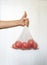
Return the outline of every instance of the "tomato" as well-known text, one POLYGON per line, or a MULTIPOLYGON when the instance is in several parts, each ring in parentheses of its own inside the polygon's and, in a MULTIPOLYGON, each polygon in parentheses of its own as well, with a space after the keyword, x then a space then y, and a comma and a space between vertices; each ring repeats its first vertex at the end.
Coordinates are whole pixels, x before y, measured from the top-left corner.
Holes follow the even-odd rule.
POLYGON ((14 44, 12 44, 12 48, 14 48, 14 44))
POLYGON ((30 44, 28 44, 28 49, 31 49, 32 48, 30 44))
POLYGON ((24 50, 27 49, 27 43, 25 42, 23 42, 21 48, 22 49, 24 50))
POLYGON ((12 48, 17 49, 16 45, 14 44, 13 43, 12 48))
POLYGON ((17 48, 21 48, 21 42, 20 41, 16 41, 15 44, 15 45, 17 48))
POLYGON ((38 46, 36 42, 34 42, 33 47, 33 49, 38 49, 38 46))
POLYGON ((33 46, 34 41, 31 39, 29 40, 28 41, 28 49, 31 49, 33 46))

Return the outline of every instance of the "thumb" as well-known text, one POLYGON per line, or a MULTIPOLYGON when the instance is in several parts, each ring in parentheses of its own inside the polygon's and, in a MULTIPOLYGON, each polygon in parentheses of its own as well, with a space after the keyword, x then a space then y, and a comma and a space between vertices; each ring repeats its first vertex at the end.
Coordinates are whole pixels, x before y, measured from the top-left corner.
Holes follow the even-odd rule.
POLYGON ((27 16, 27 14, 25 10, 23 17, 22 15, 22 18, 26 18, 27 16))

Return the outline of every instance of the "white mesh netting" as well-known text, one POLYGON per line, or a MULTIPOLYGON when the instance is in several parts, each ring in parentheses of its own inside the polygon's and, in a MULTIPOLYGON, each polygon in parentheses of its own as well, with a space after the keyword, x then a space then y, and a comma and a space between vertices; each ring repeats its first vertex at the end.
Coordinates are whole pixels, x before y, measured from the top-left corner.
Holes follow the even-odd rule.
POLYGON ((30 39, 32 39, 32 37, 29 29, 27 29, 29 28, 25 26, 18 40, 25 42, 26 42, 30 39))
POLYGON ((29 49, 27 50, 32 49, 38 49, 38 45, 37 44, 33 39, 31 34, 28 28, 29 27, 24 27, 23 31, 22 32, 22 33, 19 38, 12 46, 12 48, 16 49, 20 49, 24 50, 29 49))

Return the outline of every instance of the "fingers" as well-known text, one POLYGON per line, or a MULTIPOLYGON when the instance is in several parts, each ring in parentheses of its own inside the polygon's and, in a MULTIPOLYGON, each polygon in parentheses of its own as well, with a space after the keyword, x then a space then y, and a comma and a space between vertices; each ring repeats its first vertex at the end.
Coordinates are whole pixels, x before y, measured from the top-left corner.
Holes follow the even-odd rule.
POLYGON ((29 25, 29 19, 26 20, 28 20, 27 24, 27 28, 29 25))
POLYGON ((25 21, 27 28, 29 25, 29 21, 28 17, 26 23, 25 21))
POLYGON ((24 25, 28 27, 29 25, 29 19, 28 18, 24 18, 24 25))

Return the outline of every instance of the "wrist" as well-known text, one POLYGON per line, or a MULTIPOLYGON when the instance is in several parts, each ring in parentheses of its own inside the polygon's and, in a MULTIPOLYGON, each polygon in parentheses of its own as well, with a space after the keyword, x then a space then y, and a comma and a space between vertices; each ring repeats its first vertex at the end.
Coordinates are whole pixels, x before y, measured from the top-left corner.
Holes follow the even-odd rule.
POLYGON ((25 24, 25 22, 21 20, 19 20, 19 25, 21 26, 25 26, 24 22, 25 24))

